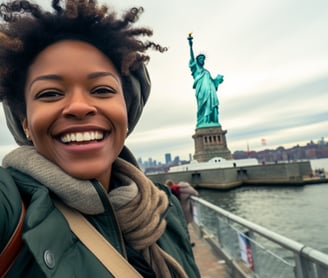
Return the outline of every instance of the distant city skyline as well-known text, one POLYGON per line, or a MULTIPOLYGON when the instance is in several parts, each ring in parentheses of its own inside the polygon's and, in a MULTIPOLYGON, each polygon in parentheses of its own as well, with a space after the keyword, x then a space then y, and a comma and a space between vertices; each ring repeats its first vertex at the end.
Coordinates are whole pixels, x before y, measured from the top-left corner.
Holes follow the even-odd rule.
MULTIPOLYGON (((174 154, 169 152, 164 154, 163 155, 163 159, 161 160, 154 159, 153 157, 143 158, 145 157, 137 157, 138 161, 146 162, 150 160, 161 164, 168 164, 167 162, 167 158, 170 157, 172 162, 174 159, 178 158, 182 161, 188 161, 192 160, 192 158, 193 154, 191 152, 187 160, 183 158, 178 154, 174 154)), ((260 149, 255 152, 262 152, 266 150, 272 151, 277 149, 281 147, 287 150, 297 146, 302 147, 307 147, 305 146, 312 144, 310 143, 319 144, 327 144, 327 141, 325 141, 325 138, 321 138, 316 141, 314 140, 310 141, 303 145, 301 144, 297 144, 293 146, 289 147, 286 147, 282 145, 277 148, 265 148, 263 145, 263 149, 260 149)), ((242 150, 238 150, 232 151, 232 154, 240 152, 252 152, 252 150, 249 150, 246 149, 242 150)))

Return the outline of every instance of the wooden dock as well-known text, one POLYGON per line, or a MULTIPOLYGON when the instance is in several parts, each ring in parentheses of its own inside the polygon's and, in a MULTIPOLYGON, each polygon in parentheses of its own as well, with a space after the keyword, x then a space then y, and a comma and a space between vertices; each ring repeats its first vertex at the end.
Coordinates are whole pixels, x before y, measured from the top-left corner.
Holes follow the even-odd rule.
POLYGON ((201 278, 228 278, 230 277, 227 266, 224 260, 218 257, 212 248, 206 240, 198 236, 196 231, 191 224, 189 227, 189 229, 191 240, 195 245, 193 248, 195 259, 201 274, 201 278))

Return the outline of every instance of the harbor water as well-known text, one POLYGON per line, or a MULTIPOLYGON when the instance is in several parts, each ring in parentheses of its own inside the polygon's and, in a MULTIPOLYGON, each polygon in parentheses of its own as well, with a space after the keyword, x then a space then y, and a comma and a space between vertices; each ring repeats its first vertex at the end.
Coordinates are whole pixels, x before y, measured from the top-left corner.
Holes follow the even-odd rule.
MULTIPOLYGON (((207 190, 203 189, 199 189, 200 197, 230 212, 271 230, 277 233, 328 254, 328 183, 322 183, 299 186, 290 186, 286 185, 274 186, 252 186, 242 187, 228 191, 207 190)), ((318 159, 310 160, 312 170, 322 169, 328 177, 328 158, 318 159)))
POLYGON ((243 187, 228 191, 223 191, 199 189, 200 197, 228 211, 273 231, 303 244, 321 251, 328 254, 328 182, 321 184, 316 184, 300 186, 252 186, 243 187))

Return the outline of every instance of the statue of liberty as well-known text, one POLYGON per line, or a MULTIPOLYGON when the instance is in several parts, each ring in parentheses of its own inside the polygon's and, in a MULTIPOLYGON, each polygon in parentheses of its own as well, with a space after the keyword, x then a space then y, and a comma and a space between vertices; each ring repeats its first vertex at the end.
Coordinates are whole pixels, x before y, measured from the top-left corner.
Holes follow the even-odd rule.
POLYGON ((218 75, 213 79, 209 71, 204 68, 205 58, 205 54, 200 54, 195 58, 192 46, 193 44, 193 38, 190 33, 188 37, 189 44, 190 48, 190 60, 189 65, 194 80, 193 87, 195 89, 196 93, 195 93, 197 101, 197 121, 196 128, 204 127, 221 126, 219 122, 219 112, 218 108, 219 102, 217 95, 217 91, 218 87, 223 81, 223 75, 218 75))

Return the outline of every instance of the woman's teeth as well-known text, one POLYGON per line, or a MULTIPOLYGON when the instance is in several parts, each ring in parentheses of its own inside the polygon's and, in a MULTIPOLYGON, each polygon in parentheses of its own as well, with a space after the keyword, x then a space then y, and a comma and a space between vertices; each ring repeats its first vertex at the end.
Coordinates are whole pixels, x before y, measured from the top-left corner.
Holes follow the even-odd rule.
POLYGON ((61 136, 60 138, 61 142, 65 143, 78 142, 88 141, 99 140, 103 139, 104 135, 103 132, 97 131, 93 131, 89 132, 83 132, 69 133, 61 136))

